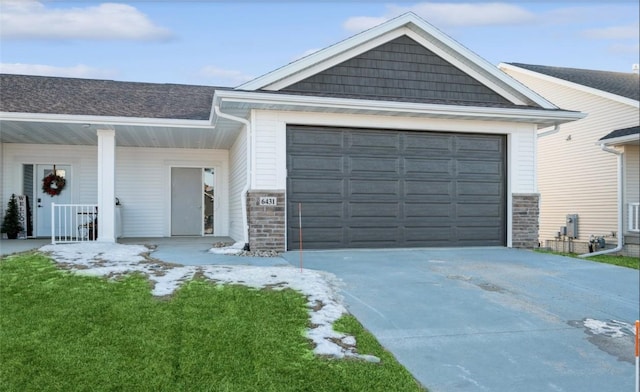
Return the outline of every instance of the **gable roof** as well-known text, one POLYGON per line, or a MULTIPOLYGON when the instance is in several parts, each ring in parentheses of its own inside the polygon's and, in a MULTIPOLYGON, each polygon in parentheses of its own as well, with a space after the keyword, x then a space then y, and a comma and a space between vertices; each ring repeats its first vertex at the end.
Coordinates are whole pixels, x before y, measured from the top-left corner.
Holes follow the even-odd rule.
POLYGON ((195 120, 209 120, 215 87, 169 84, 159 84, 86 79, 4 74, 0 74, 0 112, 55 114, 172 119, 195 120))
POLYGON ((549 109, 557 109, 557 107, 536 93, 515 81, 503 73, 496 67, 443 33, 413 13, 409 12, 324 49, 305 57, 239 86, 238 89, 254 91, 258 90, 281 91, 295 84, 345 62, 402 36, 407 36, 472 78, 501 96, 514 105, 535 107, 549 109))
POLYGON ((571 68, 515 63, 505 63, 507 64, 527 70, 567 81, 633 100, 640 101, 640 84, 638 74, 571 68))

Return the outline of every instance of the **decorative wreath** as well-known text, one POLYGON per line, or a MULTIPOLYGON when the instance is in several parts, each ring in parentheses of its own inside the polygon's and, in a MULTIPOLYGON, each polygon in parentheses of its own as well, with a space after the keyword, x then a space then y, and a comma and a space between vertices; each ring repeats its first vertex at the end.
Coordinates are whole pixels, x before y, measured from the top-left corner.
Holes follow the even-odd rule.
POLYGON ((62 177, 53 173, 51 173, 43 179, 42 188, 43 191, 51 196, 56 196, 60 194, 64 188, 66 184, 66 180, 62 177))

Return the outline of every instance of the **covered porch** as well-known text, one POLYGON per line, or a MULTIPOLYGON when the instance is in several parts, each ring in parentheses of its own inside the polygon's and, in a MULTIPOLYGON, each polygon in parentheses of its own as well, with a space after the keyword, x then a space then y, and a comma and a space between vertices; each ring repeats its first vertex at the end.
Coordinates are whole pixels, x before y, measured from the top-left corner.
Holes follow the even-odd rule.
MULTIPOLYGON (((28 221, 21 236, 31 238, 46 238, 52 242, 73 242, 91 240, 114 243, 120 238, 201 236, 209 238, 229 236, 232 231, 242 240, 243 223, 241 219, 230 220, 230 209, 239 209, 240 201, 230 201, 230 171, 242 171, 244 167, 230 167, 230 153, 241 137, 243 123, 223 118, 214 118, 210 99, 210 116, 201 120, 183 119, 109 117, 79 115, 4 113, 0 119, 0 157, 2 178, 0 189, 3 210, 12 194, 24 195, 28 201, 28 221), (56 195, 47 194, 42 181, 51 173, 65 178, 64 188, 56 195)), ((235 164, 246 161, 245 150, 236 147, 235 164)), ((10 243, 3 241, 3 247, 10 243)))

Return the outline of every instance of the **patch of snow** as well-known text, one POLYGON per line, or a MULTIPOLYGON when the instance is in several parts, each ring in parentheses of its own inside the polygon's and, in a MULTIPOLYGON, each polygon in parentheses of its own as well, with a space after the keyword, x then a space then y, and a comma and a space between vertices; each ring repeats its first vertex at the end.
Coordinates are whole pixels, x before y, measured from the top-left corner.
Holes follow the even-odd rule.
MULTIPOLYGON (((96 276, 115 276, 136 272, 146 275, 155 284, 151 293, 155 296, 164 296, 172 294, 184 282, 193 278, 196 273, 200 273, 206 278, 221 284, 240 284, 255 288, 270 288, 276 290, 290 288, 300 292, 307 297, 311 326, 305 334, 315 344, 314 353, 338 358, 357 357, 370 362, 380 362, 379 358, 368 355, 361 355, 356 352, 356 338, 337 332, 333 328, 333 323, 347 312, 338 293, 340 282, 333 274, 318 271, 304 270, 290 266, 268 267, 224 265, 184 266, 166 264, 147 259, 143 255, 149 253, 150 249, 140 245, 94 243, 48 245, 41 247, 40 251, 49 253, 54 261, 69 268, 78 274, 96 276)), ((210 249, 212 253, 229 254, 233 251, 240 252, 244 246, 240 241, 230 247, 210 249)))
POLYGON ((245 243, 241 242, 237 242, 233 244, 233 245, 225 247, 217 248, 212 248, 208 251, 211 253, 218 254, 239 254, 243 249, 245 245, 245 243))
POLYGON ((604 321, 594 319, 586 318, 584 321, 584 327, 590 332, 594 335, 603 335, 614 338, 621 338, 631 334, 632 336, 634 327, 630 324, 616 320, 604 321))

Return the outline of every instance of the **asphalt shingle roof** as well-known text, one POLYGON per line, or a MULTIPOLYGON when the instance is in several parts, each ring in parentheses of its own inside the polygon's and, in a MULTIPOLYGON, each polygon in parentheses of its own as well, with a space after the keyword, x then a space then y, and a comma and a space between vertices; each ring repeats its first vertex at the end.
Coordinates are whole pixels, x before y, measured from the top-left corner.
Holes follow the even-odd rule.
POLYGON ((605 71, 558 67, 517 63, 508 63, 511 65, 535 72, 571 82, 628 98, 640 101, 640 86, 639 75, 634 73, 628 73, 605 71))
POLYGON ((603 140, 612 139, 620 137, 627 136, 635 134, 640 134, 640 126, 637 126, 633 127, 621 129, 620 129, 613 131, 600 139, 599 140, 603 140))
POLYGON ((0 74, 0 111, 7 112, 108 116, 200 120, 208 120, 210 116, 212 101, 216 87, 170 84, 161 84, 53 77, 4 74, 0 74))

